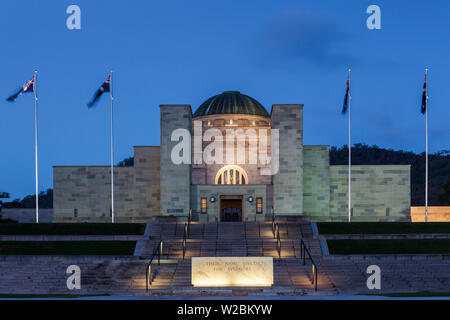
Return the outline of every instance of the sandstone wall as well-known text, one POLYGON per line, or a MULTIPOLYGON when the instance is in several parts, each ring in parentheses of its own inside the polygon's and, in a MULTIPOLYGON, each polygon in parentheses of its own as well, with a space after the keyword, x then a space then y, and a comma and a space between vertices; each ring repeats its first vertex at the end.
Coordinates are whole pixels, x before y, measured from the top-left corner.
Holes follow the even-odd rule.
MULTIPOLYGON (((428 206, 428 222, 450 222, 450 206, 428 206)), ((417 207, 411 207, 411 222, 425 222, 425 206, 420 207, 416 206, 417 207)))
POLYGON ((284 215, 299 215, 303 213, 303 183, 302 179, 303 163, 303 105, 295 104, 282 104, 278 105, 273 105, 271 115, 271 121, 272 129, 279 129, 279 172, 273 176, 273 197, 275 214, 284 215))
POLYGON ((161 170, 160 189, 161 193, 160 198, 161 202, 160 215, 165 216, 185 216, 190 206, 191 164, 175 164, 172 160, 171 155, 173 147, 177 145, 180 141, 171 141, 171 137, 174 130, 179 129, 185 129, 191 132, 192 120, 192 113, 190 105, 160 105, 160 116, 161 130, 160 137, 161 141, 160 148, 160 166, 161 170))
POLYGON ((303 155, 303 208, 304 214, 309 216, 313 221, 326 221, 330 219, 330 176, 329 153, 329 146, 304 146, 303 155))
POLYGON ((200 163, 196 163, 195 159, 203 159, 203 151, 207 145, 214 142, 204 140, 198 146, 194 139, 194 134, 197 129, 193 123, 192 158, 192 184, 216 184, 215 179, 218 171, 226 165, 238 165, 247 173, 249 181, 245 182, 248 184, 271 184, 271 175, 261 175, 260 170, 271 166, 261 162, 259 148, 264 145, 259 141, 260 131, 266 134, 266 141, 267 147, 262 149, 266 152, 268 157, 270 157, 270 119, 261 116, 238 114, 228 114, 226 115, 211 115, 194 118, 192 122, 201 122, 201 133, 204 135, 207 130, 214 129, 219 129, 222 135, 223 156, 222 163, 206 164, 204 160, 200 163), (234 139, 232 160, 227 153, 227 130, 229 140, 234 139), (238 156, 246 155, 244 163, 238 163, 238 156), (250 163, 250 156, 255 157, 257 163, 250 163), (254 131, 256 137, 255 141, 249 137, 254 131), (238 130, 242 130, 243 135, 237 135, 238 130), (256 153, 251 149, 256 144, 256 153), (242 144, 245 148, 240 148, 242 144), (241 153, 242 149, 244 149, 244 153, 241 153), (250 134, 247 137, 246 133, 250 134), (236 135, 232 136, 234 132, 236 135))
POLYGON ((143 147, 134 147, 134 181, 133 185, 134 201, 134 214, 136 219, 147 221, 151 221, 154 216, 158 216, 160 213, 160 146, 155 146, 149 147, 145 146, 143 147))
MULTIPOLYGON (((111 179, 109 166, 55 166, 53 172, 54 185, 53 222, 111 222, 111 179)), ((160 152, 159 147, 134 147, 134 166, 126 167, 114 167, 114 194, 115 222, 149 222, 154 217, 160 214, 160 152)))
MULTIPOLYGON (((63 167, 55 166, 53 171, 54 201, 54 213, 53 222, 111 222, 111 170, 109 166, 69 166, 63 167)), ((133 204, 133 190, 134 172, 133 167, 114 167, 114 188, 115 222, 134 222, 138 220, 134 215, 133 204)))
POLYGON ((231 196, 235 195, 239 196, 243 195, 242 199, 244 220, 249 221, 264 221, 268 210, 266 202, 267 186, 265 185, 192 185, 191 190, 191 202, 194 220, 215 222, 220 220, 219 216, 220 202, 220 196, 231 196), (263 205, 263 214, 256 214, 256 197, 262 197, 264 202, 263 205), (200 200, 203 196, 207 198, 207 214, 201 214, 200 200), (250 195, 255 200, 251 203, 247 200, 250 195), (210 202, 210 196, 214 196, 216 200, 215 202, 210 202))
MULTIPOLYGON (((353 216, 352 221, 406 221, 410 219, 410 165, 352 165, 352 202, 353 216)), ((344 165, 330 166, 330 221, 348 221, 348 167, 344 165)))

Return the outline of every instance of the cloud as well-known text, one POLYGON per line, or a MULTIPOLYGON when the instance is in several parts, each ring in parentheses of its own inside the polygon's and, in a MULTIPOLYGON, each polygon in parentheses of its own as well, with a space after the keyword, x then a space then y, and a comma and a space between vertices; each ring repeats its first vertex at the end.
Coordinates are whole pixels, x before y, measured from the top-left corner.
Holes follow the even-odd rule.
MULTIPOLYGON (((392 106, 384 105, 378 109, 372 106, 367 106, 365 113, 361 118, 356 120, 364 124, 360 129, 365 128, 361 132, 366 138, 366 139, 375 141, 377 145, 396 149, 411 150, 411 149, 415 150, 417 146, 417 138, 415 132, 415 125, 409 121, 398 121, 398 114, 389 113, 388 110, 392 110, 392 106)), ((356 122, 357 126, 360 123, 356 122)))
POLYGON ((346 52, 345 43, 350 39, 350 35, 343 31, 340 26, 330 18, 326 18, 309 11, 294 11, 290 10, 276 15, 264 26, 253 42, 256 51, 255 56, 258 62, 282 65, 292 65, 292 62, 302 62, 316 65, 324 67, 345 66, 351 63, 355 62, 355 58, 346 52))

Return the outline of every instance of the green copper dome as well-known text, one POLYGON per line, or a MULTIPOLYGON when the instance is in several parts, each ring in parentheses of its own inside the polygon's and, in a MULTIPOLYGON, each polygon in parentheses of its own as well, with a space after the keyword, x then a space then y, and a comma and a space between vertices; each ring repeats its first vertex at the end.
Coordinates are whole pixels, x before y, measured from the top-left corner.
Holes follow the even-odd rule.
POLYGON ((265 117, 269 117, 267 110, 256 100, 246 95, 242 94, 238 91, 224 91, 223 93, 212 97, 203 102, 195 112, 193 117, 197 117, 218 114, 241 114, 256 115, 265 117))

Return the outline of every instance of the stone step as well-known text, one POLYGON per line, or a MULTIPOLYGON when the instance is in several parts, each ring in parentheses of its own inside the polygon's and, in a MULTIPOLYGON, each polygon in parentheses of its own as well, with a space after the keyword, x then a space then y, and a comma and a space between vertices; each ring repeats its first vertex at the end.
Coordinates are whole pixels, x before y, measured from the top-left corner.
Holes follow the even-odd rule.
MULTIPOLYGON (((35 257, 32 261, 21 258, 11 258, 3 259, 0 265, 0 292, 11 293, 68 293, 66 286, 67 276, 65 272, 68 265, 78 264, 82 271, 82 294, 101 294, 107 292, 115 294, 132 294, 137 292, 145 293, 145 267, 149 261, 118 258, 86 259, 78 261, 79 257, 52 257, 51 259, 43 257, 35 257)), ((334 265, 334 260, 319 258, 315 261, 319 264, 319 292, 326 292, 332 290, 337 293, 374 293, 367 290, 366 285, 367 276, 364 269, 370 264, 379 263, 382 270, 382 292, 429 291, 447 291, 450 286, 450 260, 435 258, 426 259, 420 264, 410 264, 411 259, 392 259, 368 256, 364 259, 341 259, 338 266, 334 265), (383 271, 384 266, 381 262, 398 261, 391 264, 383 271)), ((287 259, 274 259, 274 287, 295 288, 312 291, 311 278, 311 267, 308 262, 304 267, 301 259, 287 259)), ((154 278, 152 287, 156 290, 172 290, 169 288, 189 288, 199 293, 202 289, 190 287, 191 263, 190 259, 182 260, 178 258, 176 263, 168 264, 152 265, 152 271, 154 278)), ((263 290, 276 290, 271 287, 263 290)))

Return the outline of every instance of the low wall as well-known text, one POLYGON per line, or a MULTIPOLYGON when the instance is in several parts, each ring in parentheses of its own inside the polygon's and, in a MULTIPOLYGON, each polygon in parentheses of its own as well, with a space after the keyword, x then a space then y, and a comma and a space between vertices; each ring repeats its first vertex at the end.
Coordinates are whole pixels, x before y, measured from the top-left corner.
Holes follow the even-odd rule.
MULTIPOLYGON (((450 206, 428 206, 428 222, 450 222, 450 206)), ((416 207, 411 207, 411 222, 425 222, 425 206, 418 206, 416 207)))

